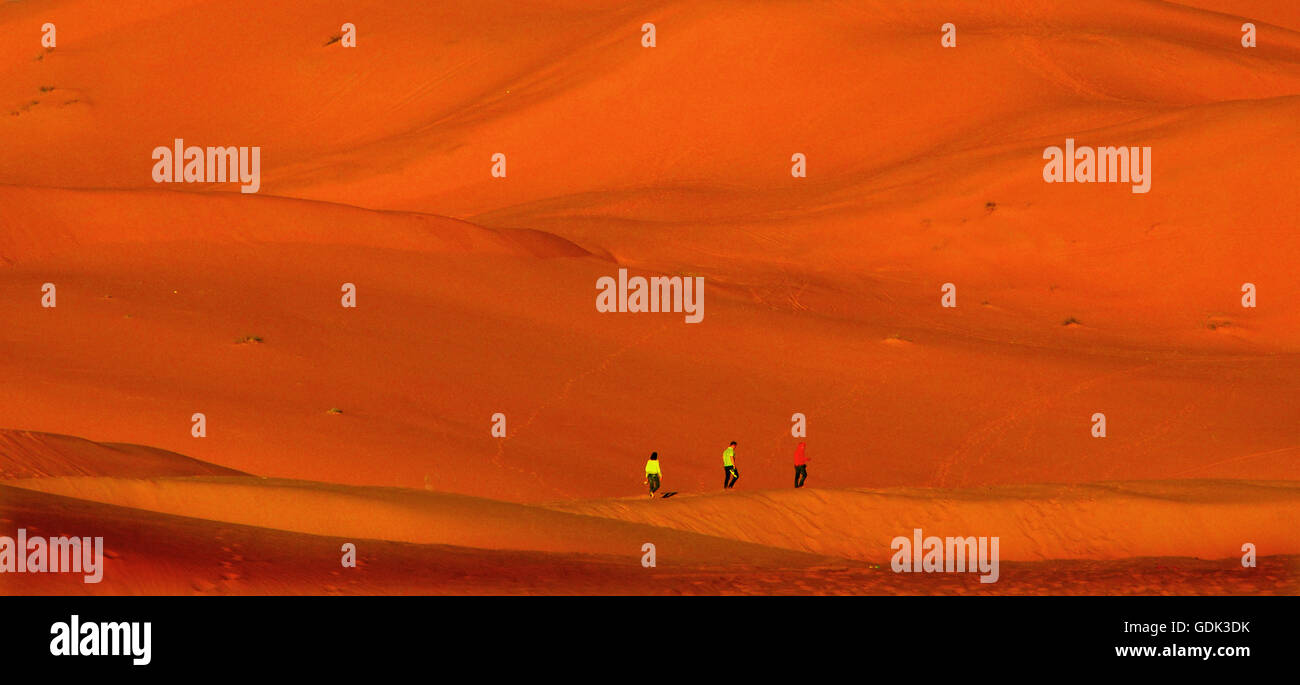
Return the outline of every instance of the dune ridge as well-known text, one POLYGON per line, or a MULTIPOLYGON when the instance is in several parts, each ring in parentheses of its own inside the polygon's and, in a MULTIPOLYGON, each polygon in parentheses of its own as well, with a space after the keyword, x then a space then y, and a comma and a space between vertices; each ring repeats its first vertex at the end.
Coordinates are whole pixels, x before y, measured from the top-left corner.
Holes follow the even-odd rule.
POLYGON ((532 229, 489 229, 461 220, 413 212, 383 212, 330 203, 260 195, 249 197, 225 193, 186 193, 162 190, 119 191, 0 186, 0 203, 8 208, 0 217, 0 260, 12 263, 26 262, 50 252, 84 249, 103 244, 207 243, 314 244, 395 249, 415 253, 479 253, 545 258, 587 256, 587 252, 567 240, 532 229))
POLYGON ((369 488, 260 478, 195 476, 182 478, 71 477, 5 481, 4 485, 140 510, 312 535, 494 549, 537 551, 567 554, 614 554, 639 558, 642 544, 654 541, 666 558, 678 564, 808 563, 812 555, 682 531, 459 495, 387 488, 369 488))
MULTIPOLYGON (((371 488, 246 477, 120 478, 99 476, 9 480, 9 486, 161 513, 318 535, 366 537, 405 542, 571 553, 612 553, 620 544, 630 550, 673 531, 784 550, 877 563, 892 557, 891 541, 920 527, 927 535, 999 537, 1004 561, 1027 561, 1182 556, 1217 560, 1237 556, 1248 541, 1267 554, 1300 554, 1300 540, 1287 528, 1300 514, 1300 484, 1285 481, 1265 482, 1208 480, 1060 485, 1020 485, 961 490, 901 489, 878 491, 803 490, 679 495, 671 501, 611 500, 528 506, 460 495, 391 488, 371 488)), ((732 558, 736 553, 719 543, 713 558, 696 552, 691 560, 732 558)))
POLYGON ((1008 561, 1184 556, 1206 559, 1240 558, 1244 542, 1254 543, 1261 554, 1300 554, 1300 541, 1288 524, 1300 515, 1300 484, 1293 481, 1252 481, 1193 480, 1093 483, 1071 485, 1033 484, 952 490, 920 489, 772 491, 718 495, 681 495, 667 507, 657 502, 623 501, 571 502, 550 505, 553 509, 646 523, 808 552, 866 561, 879 561, 892 557, 891 541, 895 536, 910 537, 916 527, 929 537, 999 537, 1001 558, 1008 561))
POLYGON ((1285 532, 1300 512, 1300 486, 1293 482, 1199 480, 1071 485, 1022 485, 975 489, 805 490, 680 494, 671 500, 611 499, 528 505, 414 489, 363 487, 236 475, 227 469, 161 450, 10 429, 0 433, 0 523, 36 534, 104 536, 110 570, 102 587, 60 575, 0 579, 8 593, 317 594, 570 594, 886 594, 914 592, 977 593, 1145 593, 1155 583, 1167 592, 1288 593, 1296 591, 1297 539, 1285 532), (911 536, 911 525, 933 536, 999 536, 1002 567, 1000 584, 984 587, 970 574, 916 575, 887 573, 893 535, 911 536), (1261 567, 1244 575, 1236 558, 1242 538, 1258 546, 1261 567), (338 558, 345 541, 358 546, 360 567, 340 573, 338 558), (657 563, 652 577, 640 563, 646 541, 655 544, 657 563))
POLYGON ((126 477, 208 475, 242 476, 246 473, 205 462, 170 451, 139 445, 120 443, 100 443, 72 436, 6 429, 0 429, 0 481, 47 477, 76 476, 101 476, 126 477))
POLYGON ((787 562, 777 565, 749 566, 724 559, 704 566, 683 566, 670 557, 652 572, 640 566, 639 557, 511 551, 324 537, 148 512, 0 485, 0 525, 24 522, 31 534, 62 535, 92 530, 104 536, 108 562, 101 585, 85 585, 79 576, 59 574, 0 576, 3 594, 54 594, 68 596, 103 594, 222 595, 273 594, 343 595, 370 594, 592 594, 678 595, 761 594, 765 595, 958 594, 1211 594, 1295 594, 1300 556, 1263 556, 1254 571, 1245 574, 1235 560, 1224 563, 1170 558, 1074 562, 1005 562, 998 584, 981 584, 973 574, 895 574, 869 564, 787 562), (352 569, 339 568, 340 547, 345 541, 357 544, 358 566, 352 569))

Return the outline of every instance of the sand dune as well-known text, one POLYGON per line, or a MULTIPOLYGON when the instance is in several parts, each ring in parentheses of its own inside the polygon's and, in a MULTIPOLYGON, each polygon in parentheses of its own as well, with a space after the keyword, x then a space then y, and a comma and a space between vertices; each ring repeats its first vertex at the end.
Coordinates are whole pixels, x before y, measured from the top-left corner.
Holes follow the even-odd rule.
POLYGON ((1186 556, 1208 559, 1241 558, 1243 543, 1251 542, 1264 554, 1300 555, 1300 539, 1288 524, 1300 515, 1300 486, 1293 481, 1145 481, 1072 485, 1022 485, 963 490, 894 489, 878 491, 805 490, 679 497, 671 506, 639 501, 559 503, 554 509, 663 526, 773 546, 866 561, 888 560, 893 553, 889 545, 895 536, 911 537, 914 527, 940 537, 999 536, 1001 558, 1011 561, 1186 556))
POLYGON ((213 243, 225 245, 274 244, 327 244, 339 247, 363 246, 417 253, 471 253, 550 257, 586 255, 584 251, 565 240, 533 230, 489 229, 443 217, 412 213, 367 211, 351 207, 270 197, 250 198, 224 194, 199 195, 153 190, 139 192, 107 191, 84 191, 0 186, 0 201, 11 209, 0 217, 0 259, 7 263, 28 262, 46 252, 68 252, 90 249, 104 244, 213 243))
POLYGON ((1008 563, 1029 564, 1008 592, 1048 592, 1057 573, 1076 591, 1277 592, 1293 579, 1295 482, 1300 479, 1300 407, 1286 400, 1300 381, 1299 186, 1300 12, 1290 0, 1031 2, 573 2, 314 2, 310 12, 286 3, 142 0, 127 7, 68 0, 0 3, 0 65, 0 428, 0 480, 24 520, 110 524, 140 561, 112 592, 216 592, 637 591, 641 538, 661 536, 684 592, 979 592, 962 580, 880 579, 871 567, 891 538, 919 525, 938 534, 1003 536, 1008 563), (623 266, 637 273, 704 277, 705 320, 687 325, 680 314, 599 314, 593 284, 623 266), (1069 138, 1086 145, 1152 146, 1154 178, 1146 195, 1117 184, 1044 184, 1042 151, 1069 138), (150 151, 179 137, 196 146, 260 146, 261 191, 242 195, 234 183, 154 184, 150 151), (401 562, 356 582, 315 570, 275 582, 268 569, 306 559, 335 562, 314 540, 367 539, 401 562), (220 583, 211 536, 235 536, 266 564, 253 581, 220 583), (793 413, 807 416, 811 490, 790 492, 793 413), (652 449, 661 454, 671 501, 642 503, 641 464, 652 449), (719 495, 720 451, 739 440, 740 491, 719 495), (1248 579, 1225 562, 1254 541, 1271 566, 1248 579), (835 573, 799 580, 815 555, 837 557, 835 573), (706 568, 727 559, 747 567, 725 582, 706 568), (58 24, 58 47, 38 47, 43 22, 58 24), (343 21, 358 26, 357 49, 336 42, 343 21), (1239 46, 1244 21, 1258 26, 1258 48, 1239 46), (1158 556, 1171 571, 1165 586, 1142 559, 1158 556), (939 45, 944 22, 958 25, 958 48, 939 45), (957 285, 957 308, 939 307, 942 284, 957 285), (644 21, 657 23, 657 47, 640 47, 644 21), (341 284, 357 286, 357 308, 340 307, 341 284), (57 285, 58 307, 40 307, 42 284, 57 285), (507 178, 490 175, 492 154, 508 155, 507 178), (1258 286, 1258 307, 1241 307, 1242 284, 1258 286), (791 177, 792 154, 807 155, 808 177, 791 177), (191 436, 193 413, 206 415, 207 436, 191 436), (1108 436, 1091 435, 1094 414, 1106 414, 1108 436), (506 416, 506 438, 490 433, 495 414, 506 416))
MULTIPOLYGON (((781 581, 811 573, 808 564, 792 554, 767 555, 767 559, 783 558, 794 565, 765 566, 767 577, 728 559, 704 569, 683 566, 680 559, 666 559, 663 567, 650 571, 641 566, 639 554, 595 555, 533 552, 403 543, 372 539, 325 537, 146 512, 0 485, 0 525, 22 522, 31 535, 72 535, 90 531, 104 538, 106 560, 102 582, 88 585, 79 574, 0 575, 0 591, 4 594, 161 594, 165 595, 298 594, 571 594, 580 592, 606 594, 715 594, 726 591, 736 577, 749 577, 748 588, 759 582, 760 591, 782 590, 781 581), (346 541, 356 545, 357 567, 343 569, 341 547, 346 541)), ((844 564, 817 565, 830 581, 844 564)))
POLYGON ((238 471, 207 463, 179 454, 145 446, 126 444, 98 443, 71 436, 38 433, 27 431, 0 430, 0 481, 61 476, 106 476, 130 478, 154 476, 178 476, 245 475, 238 471))
POLYGON ((1058 320, 982 310, 975 302, 939 328, 905 315, 858 324, 818 312, 831 291, 809 293, 810 313, 775 310, 740 293, 709 290, 706 320, 693 329, 677 319, 600 315, 591 306, 596 278, 610 273, 609 263, 593 258, 541 260, 467 253, 429 254, 342 245, 113 244, 7 267, 0 369, 9 382, 0 404, 10 427, 153 445, 245 472, 276 477, 441 490, 519 502, 638 494, 641 463, 652 449, 665 456, 666 486, 700 493, 720 486, 720 452, 728 440, 740 440, 746 488, 784 488, 790 479, 790 413, 804 412, 812 425, 813 485, 834 487, 961 486, 1029 482, 1196 478, 1295 479, 1298 416, 1286 397, 1300 367, 1296 356, 1263 349, 1281 338, 1255 332, 1251 313, 1233 314, 1226 333, 1187 321, 1189 334, 1226 339, 1223 350, 1192 353, 1175 346, 1152 351, 1107 345, 1089 314, 1061 307, 1058 320), (59 308, 39 308, 40 283, 59 284, 59 308), (338 306, 343 281, 359 285, 357 310, 338 306), (1111 436, 1091 438, 1089 416, 1105 411, 1111 436), (506 440, 491 438, 491 416, 499 411, 508 417, 506 440), (207 414, 208 438, 190 437, 190 415, 207 414), (1026 331, 1026 342, 1008 342, 1009 330, 1026 331), (1077 330, 1060 325, 1070 315, 1086 324, 1077 330), (1032 342, 1032 336, 1055 337, 1051 348, 1032 342), (955 327, 963 320, 980 331, 977 337, 955 327), (893 335, 908 345, 882 344, 893 335), (1235 340, 1233 329, 1256 334, 1235 340), (250 335, 262 343, 235 344, 250 335))
MULTIPOLYGON (((365 50, 326 49, 341 20, 306 21, 289 7, 245 7, 248 22, 214 3, 142 4, 129 24, 76 22, 86 3, 65 3, 65 46, 42 57, 9 46, 1 95, 21 103, 30 89, 42 103, 0 122, 8 133, 0 179, 0 258, 7 259, 3 371, 17 386, 0 398, 7 426, 150 444, 264 476, 441 490, 523 502, 630 495, 639 489, 638 461, 652 449, 666 455, 672 486, 700 492, 717 482, 720 446, 739 438, 749 486, 774 489, 788 481, 788 416, 798 410, 814 420, 815 481, 841 488, 1185 478, 1295 479, 1300 415, 1273 399, 1300 380, 1300 319, 1286 306, 1239 307, 1240 284, 1255 281, 1268 304, 1295 299, 1296 186, 1284 172, 1295 156, 1300 44, 1282 9, 1251 2, 1221 13, 1172 4, 1107 1, 1088 11, 1023 3, 1005 9, 935 1, 903 10, 889 3, 594 5, 575 16, 572 4, 339 7, 361 29, 365 50), (593 281, 612 272, 611 260, 654 273, 700 273, 709 283, 705 322, 691 327, 669 317, 605 317, 592 310, 593 281), (222 186, 157 186, 148 178, 149 150, 180 135, 195 144, 257 144, 266 148, 263 194, 245 197, 222 186), (1042 184, 1041 149, 1071 136, 1101 144, 1155 144, 1157 177, 1147 197, 1116 188, 1042 184), (167 46, 210 57, 148 80, 127 77, 167 46), (1255 12, 1268 40, 1243 57, 1234 12, 1255 12), (55 280, 64 294, 57 314, 34 308, 36 287, 55 280), (639 23, 651 13, 666 31, 654 51, 638 46, 639 23), (183 423, 196 410, 214 420, 210 438, 194 442, 183 423), (937 25, 951 19, 962 28, 958 51, 938 48, 937 25), (225 81, 231 64, 244 64, 255 87, 195 87, 225 81), (1086 431, 1093 412, 1106 411, 1113 435, 1100 443, 1086 431), (359 284, 360 309, 338 308, 340 283, 359 284), (487 419, 498 411, 510 418, 507 441, 490 438, 487 419), (791 151, 809 154, 810 178, 789 178, 791 151), (942 282, 959 284, 958 309, 937 307, 942 282), (491 179, 488 157, 506 150, 510 177, 491 179), (236 21, 244 42, 214 45, 236 21), (80 101, 56 111, 50 99, 66 90, 80 101), (845 67, 811 79, 809 70, 829 61, 845 67), (505 26, 544 26, 524 41, 505 26), (482 57, 500 41, 512 59, 482 57)), ((0 25, 22 30, 37 12, 19 2, 0 8, 0 25)))
POLYGON ((649 571, 625 555, 616 557, 494 550, 322 537, 151 513, 0 485, 0 525, 23 521, 34 534, 72 534, 91 530, 104 536, 108 560, 101 584, 84 584, 79 576, 59 574, 0 575, 0 586, 5 594, 162 594, 166 595, 291 594, 671 594, 1152 594, 1294 594, 1300 557, 1261 557, 1259 568, 1245 574, 1238 564, 1176 559, 1137 559, 1120 561, 1005 563, 999 584, 982 584, 971 574, 894 574, 870 565, 843 564, 746 567, 728 561, 699 568, 670 564, 649 571), (347 540, 357 545, 358 567, 344 570, 339 563, 340 546, 347 540))
POLYGON ((1300 540, 1289 527, 1300 513, 1300 487, 1293 482, 1197 481, 1106 483, 1068 486, 1028 485, 949 491, 902 489, 875 492, 822 490, 682 495, 670 501, 630 499, 552 504, 548 509, 449 494, 238 477, 146 478, 66 477, 8 481, 10 486, 161 513, 332 537, 369 537, 402 542, 587 554, 635 553, 643 542, 655 542, 680 563, 746 562, 755 551, 719 539, 882 564, 892 556, 891 541, 920 527, 927 535, 1000 537, 1002 558, 1008 561, 1186 556, 1208 559, 1240 558, 1243 543, 1253 543, 1262 555, 1298 555, 1300 540))
POLYGON ((1281 554, 1295 539, 1266 540, 1251 534, 1284 526, 1295 517, 1296 497, 1292 484, 1236 483, 1108 484, 1067 490, 1024 486, 1019 491, 946 493, 920 491, 883 493, 818 491, 727 496, 686 496, 658 502, 587 502, 555 506, 588 514, 580 516, 472 498, 386 489, 366 489, 243 478, 118 479, 95 477, 10 481, 0 487, 0 524, 22 522, 31 534, 76 534, 89 530, 105 537, 108 558, 103 584, 90 586, 68 575, 6 576, 6 591, 22 594, 143 593, 182 594, 575 594, 885 594, 908 593, 1003 594, 1295 593, 1300 556, 1281 554), (888 546, 875 540, 905 525, 923 525, 928 535, 955 529, 1001 534, 1003 560, 998 584, 983 585, 971 574, 896 574, 888 572, 888 546), (1186 550, 1203 548, 1217 556, 1233 530, 1254 538, 1262 551, 1257 568, 1243 569, 1235 555, 1217 562, 1189 559, 1186 550), (641 538, 657 545, 657 567, 647 570, 639 565, 641 538), (358 567, 340 568, 340 546, 346 541, 358 546, 358 567), (1080 553, 1082 560, 1016 561, 1023 554, 1033 557, 1080 553), (1191 532, 1163 541, 1171 527, 1191 532), (1211 539, 1188 544, 1200 532, 1211 539), (1252 511, 1250 501, 1269 502, 1252 511), (1105 550, 1127 545, 1113 556, 1105 550), (184 517, 156 512, 183 511, 184 517))
POLYGON ((18 141, 8 153, 31 163, 6 167, 6 183, 82 187, 145 187, 150 181, 130 159, 173 137, 243 139, 275 149, 284 174, 267 182, 270 193, 458 215, 548 197, 635 187, 699 184, 770 185, 781 179, 792 146, 804 145, 828 177, 885 167, 939 150, 1003 140, 1007 132, 1084 130, 1207 102, 1293 95, 1300 91, 1300 38, 1292 27, 1268 23, 1287 14, 1281 2, 1247 4, 1221 12, 1178 4, 1104 0, 1085 9, 1025 2, 996 7, 937 0, 905 8, 880 0, 861 3, 716 3, 705 9, 684 2, 574 4, 563 0, 523 8, 506 2, 322 5, 308 22, 290 7, 148 3, 133 11, 134 26, 98 21, 90 2, 72 2, 43 14, 21 3, 4 8, 0 26, 37 32, 40 22, 66 18, 68 49, 34 62, 37 50, 8 47, 7 100, 40 99, 40 84, 81 98, 79 114, 45 101, 6 124, 65 134, 18 141), (1254 12, 1267 37, 1248 61, 1240 58, 1235 11, 1254 12), (520 166, 506 196, 487 174, 489 155, 508 149, 520 166), (158 49, 190 54, 187 68, 135 79, 158 49), (345 20, 357 24, 366 48, 348 51, 325 45, 345 20), (639 47, 639 26, 649 19, 664 25, 664 38, 652 52, 639 47), (962 26, 962 50, 943 51, 937 28, 948 20, 962 26), (92 155, 26 155, 48 144, 69 151, 92 140, 100 145, 92 155), (231 63, 251 73, 244 86, 194 88, 194 82, 226 83, 231 63))
POLYGON ((142 510, 314 535, 509 550, 527 550, 566 554, 620 555, 630 563, 640 564, 643 543, 654 542, 667 565, 744 564, 785 565, 818 561, 808 555, 648 525, 609 520, 472 497, 396 489, 367 488, 244 477, 206 477, 134 479, 97 477, 5 481, 5 485, 142 510))

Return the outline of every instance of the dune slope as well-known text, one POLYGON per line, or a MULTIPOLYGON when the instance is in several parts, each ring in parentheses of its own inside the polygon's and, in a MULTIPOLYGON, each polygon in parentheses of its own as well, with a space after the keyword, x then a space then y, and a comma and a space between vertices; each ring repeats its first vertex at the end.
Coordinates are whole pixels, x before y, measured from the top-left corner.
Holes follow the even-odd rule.
POLYGON ((1260 554, 1300 555, 1300 541, 1289 524, 1300 515, 1300 486, 1291 481, 1144 481, 1069 485, 1017 485, 964 490, 893 489, 878 491, 805 490, 680 497, 669 506, 637 501, 574 502, 551 505, 554 509, 645 523, 803 551, 869 561, 888 560, 894 553, 890 543, 897 535, 910 539, 917 527, 928 537, 999 537, 1001 559, 1009 561, 1184 556, 1211 559, 1241 558, 1243 543, 1253 543, 1260 554))
POLYGON ((180 454, 145 446, 128 444, 98 443, 71 436, 39 433, 28 431, 0 430, 0 481, 61 476, 105 476, 131 478, 151 476, 234 476, 245 475, 238 471, 200 461, 180 454))
POLYGON ((1292 0, 1099 0, 1083 2, 632 0, 483 0, 272 3, 248 0, 0 2, 0 429, 0 489, 34 525, 111 518, 114 536, 140 530, 130 554, 184 570, 153 576, 145 563, 117 591, 196 591, 298 592, 345 587, 316 571, 284 581, 221 585, 205 570, 219 555, 203 536, 239 536, 269 564, 332 557, 340 539, 367 539, 412 568, 445 562, 469 575, 377 575, 345 591, 412 591, 421 586, 563 592, 565 587, 635 591, 640 544, 661 539, 664 563, 697 593, 726 591, 709 565, 728 562, 754 569, 820 568, 829 555, 851 581, 766 576, 746 591, 979 591, 958 579, 870 578, 892 538, 920 527, 936 535, 1000 535, 1008 564, 1028 564, 1015 591, 1047 591, 1057 570, 1124 592, 1159 586, 1143 558, 1178 558, 1178 591, 1277 592, 1291 574, 1300 462, 1300 332, 1300 174, 1300 12, 1292 0), (155 183, 151 150, 179 138, 191 145, 260 147, 260 192, 242 195, 236 183, 155 183), (703 321, 688 324, 684 313, 599 313, 596 283, 620 270, 704 279, 703 321), (1151 148, 1151 186, 1043 182, 1043 151, 1066 143, 1151 148), (651 450, 660 453, 670 501, 643 502, 642 465, 651 450), (1228 563, 1248 541, 1271 560, 1266 583, 1228 563), (791 452, 806 439, 813 489, 791 492, 791 452), (739 491, 720 495, 721 450, 736 439, 739 491), (38 47, 43 22, 58 25, 58 47, 38 47), (344 21, 357 25, 356 49, 338 41, 344 21), (1257 25, 1258 48, 1241 47, 1244 22, 1257 25), (957 26, 957 48, 941 47, 941 25, 957 26), (641 46, 643 23, 656 24, 657 46, 641 46), (172 546, 150 558, 147 535, 172 546), (553 560, 573 583, 539 571, 553 560), (807 419, 807 437, 791 435, 796 415, 807 419), (492 175, 495 154, 507 157, 505 177, 492 175), (795 155, 805 156, 807 176, 792 176, 795 155))

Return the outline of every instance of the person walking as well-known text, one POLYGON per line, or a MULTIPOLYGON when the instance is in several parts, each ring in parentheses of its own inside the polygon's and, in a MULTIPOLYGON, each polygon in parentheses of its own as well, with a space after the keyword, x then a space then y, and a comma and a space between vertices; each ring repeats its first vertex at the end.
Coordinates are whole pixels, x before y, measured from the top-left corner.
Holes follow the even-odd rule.
POLYGON ((735 464, 735 450, 737 443, 733 440, 723 453, 724 481, 724 489, 729 489, 733 487, 738 479, 739 475, 738 469, 735 464))
POLYGON ((800 442, 796 448, 794 454, 795 481, 794 488, 802 488, 807 478, 807 464, 809 459, 806 455, 806 443, 800 442))
POLYGON ((646 479, 645 484, 649 485, 649 498, 653 499, 657 490, 660 488, 662 472, 657 452, 652 452, 645 466, 646 479))

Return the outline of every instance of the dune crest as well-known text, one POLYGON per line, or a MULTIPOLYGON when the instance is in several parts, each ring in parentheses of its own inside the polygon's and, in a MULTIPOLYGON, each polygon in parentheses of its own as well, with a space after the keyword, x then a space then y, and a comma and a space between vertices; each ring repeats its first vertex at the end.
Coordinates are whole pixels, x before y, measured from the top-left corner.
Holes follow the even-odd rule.
POLYGON ((146 446, 120 443, 100 443, 72 436, 0 428, 0 481, 37 478, 73 476, 108 476, 130 478, 176 476, 241 476, 242 472, 202 461, 170 451, 146 446))
POLYGON ((9 481, 10 486, 143 510, 316 535, 370 537, 402 542, 569 553, 622 554, 646 541, 675 543, 673 550, 696 563, 738 561, 764 548, 879 563, 891 558, 890 542, 897 536, 910 537, 915 527, 938 537, 1000 537, 1003 561, 1029 561, 1179 556, 1218 560, 1240 556, 1243 542, 1251 542, 1265 554, 1300 554, 1300 543, 1289 527, 1300 514, 1300 484, 1285 481, 1269 482, 1199 480, 1071 485, 1022 485, 956 490, 902 488, 881 491, 809 489, 696 495, 680 494, 671 501, 619 500, 584 501, 531 506, 465 496, 394 488, 367 488, 275 479, 215 477, 163 478, 67 477, 9 481), (704 537, 714 538, 715 551, 705 553, 704 537))
POLYGON ((551 509, 639 522, 783 548, 864 561, 888 560, 893 553, 889 544, 895 536, 910 537, 916 527, 929 537, 999 536, 1003 561, 1020 561, 1178 556, 1212 559, 1240 558, 1242 544, 1249 541, 1268 554, 1300 554, 1300 541, 1290 523, 1300 518, 1300 484, 1293 481, 1187 481, 1022 485, 960 490, 898 489, 868 491, 812 489, 675 497, 672 506, 631 500, 558 503, 551 509))
POLYGON ((393 249, 417 253, 474 253, 548 258, 585 256, 589 253, 567 240, 537 230, 484 228, 465 221, 423 213, 374 211, 339 204, 264 196, 241 197, 239 193, 202 193, 163 191, 81 190, 9 186, 0 186, 0 205, 7 208, 0 216, 0 261, 19 264, 52 253, 108 244, 218 243, 228 245, 253 244, 312 244, 393 249))
POLYGON ((635 564, 646 541, 656 543, 668 564, 718 564, 803 565, 825 561, 825 557, 632 522, 602 518, 468 496, 392 488, 372 488, 250 477, 127 478, 100 477, 69 477, 6 481, 7 486, 133 509, 311 535, 492 549, 537 551, 561 554, 615 555, 635 564))

